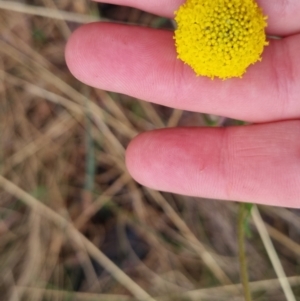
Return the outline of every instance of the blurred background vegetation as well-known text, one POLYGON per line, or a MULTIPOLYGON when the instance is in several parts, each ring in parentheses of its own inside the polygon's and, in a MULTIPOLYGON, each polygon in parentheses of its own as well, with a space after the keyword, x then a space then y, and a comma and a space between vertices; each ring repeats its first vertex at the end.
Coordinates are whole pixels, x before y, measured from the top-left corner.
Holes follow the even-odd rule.
MULTIPOLYGON (((64 58, 64 47, 69 36, 80 24, 97 20, 116 21, 172 30, 174 26, 172 21, 126 7, 104 4, 96 4, 86 0, 9 0, 0 2, 0 290, 1 300, 18 301, 67 300, 90 301, 94 300, 117 301, 142 299, 147 293, 155 300, 243 300, 240 284, 237 239, 237 203, 187 197, 154 191, 139 185, 130 178, 124 163, 124 151, 129 141, 140 132, 164 127, 183 126, 220 126, 237 125, 241 122, 220 117, 181 111, 147 103, 126 96, 90 88, 74 79, 67 69, 64 58)), ((252 214, 247 225, 248 236, 246 245, 252 294, 255 300, 300 300, 299 256, 300 252, 300 210, 259 206, 252 214)))

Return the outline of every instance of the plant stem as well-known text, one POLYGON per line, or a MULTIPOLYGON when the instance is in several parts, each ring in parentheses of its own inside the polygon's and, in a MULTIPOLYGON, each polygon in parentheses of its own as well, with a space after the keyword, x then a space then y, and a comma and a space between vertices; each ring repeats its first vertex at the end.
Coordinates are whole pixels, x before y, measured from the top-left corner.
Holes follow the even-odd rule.
POLYGON ((248 301, 252 301, 249 285, 248 272, 247 268, 247 264, 245 248, 245 219, 247 216, 247 211, 246 204, 241 203, 239 204, 238 223, 238 242, 239 252, 240 272, 241 282, 242 282, 245 300, 248 301))

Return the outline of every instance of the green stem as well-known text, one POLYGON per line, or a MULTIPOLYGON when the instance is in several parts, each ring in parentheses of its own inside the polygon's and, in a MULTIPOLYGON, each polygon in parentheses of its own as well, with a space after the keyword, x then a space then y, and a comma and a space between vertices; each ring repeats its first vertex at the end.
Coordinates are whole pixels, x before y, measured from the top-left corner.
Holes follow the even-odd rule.
POLYGON ((248 301, 252 301, 249 285, 248 272, 247 268, 247 264, 245 248, 245 219, 247 216, 247 209, 245 204, 241 203, 239 204, 238 223, 238 242, 239 252, 240 272, 241 282, 242 282, 245 300, 248 301))

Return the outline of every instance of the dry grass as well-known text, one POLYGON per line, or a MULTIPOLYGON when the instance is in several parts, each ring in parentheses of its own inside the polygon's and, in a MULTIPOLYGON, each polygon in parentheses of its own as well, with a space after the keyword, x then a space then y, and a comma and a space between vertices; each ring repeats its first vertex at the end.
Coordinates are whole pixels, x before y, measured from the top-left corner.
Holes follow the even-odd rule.
MULTIPOLYGON (((98 19, 96 5, 84 0, 35 0, 28 5, 21 1, 0 1, 0 215, 0 290, 3 300, 127 300, 243 300, 238 272, 236 232, 236 204, 192 198, 157 192, 140 186, 131 179, 124 164, 124 151, 129 141, 139 132, 168 126, 235 124, 232 120, 165 108, 88 87, 75 80, 67 70, 64 59, 64 45, 71 32, 82 23, 98 19)), ((251 287, 255 300, 297 300, 300 296, 299 259, 300 251, 300 234, 299 211, 261 207, 262 220, 257 210, 250 226, 252 234, 247 245, 251 287)), ((166 20, 131 9, 102 6, 102 19, 114 19, 156 27, 170 27, 171 23, 166 20)))

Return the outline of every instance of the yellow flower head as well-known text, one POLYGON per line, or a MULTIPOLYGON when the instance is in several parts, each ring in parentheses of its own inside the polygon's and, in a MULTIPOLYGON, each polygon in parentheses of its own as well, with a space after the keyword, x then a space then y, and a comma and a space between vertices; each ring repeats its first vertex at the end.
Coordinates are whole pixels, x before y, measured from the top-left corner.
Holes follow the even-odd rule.
POLYGON ((175 19, 177 23, 177 28, 175 32, 175 40, 178 56, 182 61, 191 66, 197 75, 207 76, 212 78, 217 77, 224 79, 234 77, 241 77, 245 72, 247 67, 252 64, 261 59, 264 46, 267 45, 264 29, 267 25, 266 21, 267 17, 262 14, 262 11, 253 0, 187 0, 175 13, 175 19))

